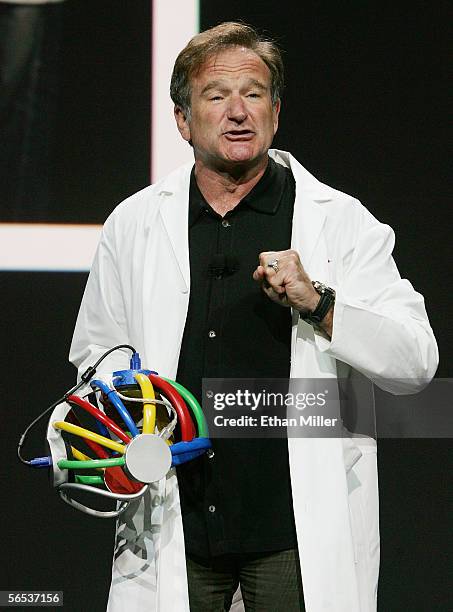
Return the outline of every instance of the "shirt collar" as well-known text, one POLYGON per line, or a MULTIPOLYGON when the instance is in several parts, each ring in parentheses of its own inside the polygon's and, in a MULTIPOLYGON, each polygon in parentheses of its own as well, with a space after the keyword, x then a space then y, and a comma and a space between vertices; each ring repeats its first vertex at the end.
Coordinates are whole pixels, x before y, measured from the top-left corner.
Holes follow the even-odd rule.
MULTIPOLYGON (((237 206, 246 205, 260 213, 271 214, 275 214, 281 202, 285 187, 287 174, 288 170, 279 164, 275 162, 272 158, 268 158, 268 163, 265 172, 258 182, 252 189, 240 202, 237 206)), ((204 198, 198 187, 195 176, 195 165, 191 173, 190 181, 189 204, 189 227, 191 227, 197 220, 202 212, 206 211, 216 214, 204 198)))

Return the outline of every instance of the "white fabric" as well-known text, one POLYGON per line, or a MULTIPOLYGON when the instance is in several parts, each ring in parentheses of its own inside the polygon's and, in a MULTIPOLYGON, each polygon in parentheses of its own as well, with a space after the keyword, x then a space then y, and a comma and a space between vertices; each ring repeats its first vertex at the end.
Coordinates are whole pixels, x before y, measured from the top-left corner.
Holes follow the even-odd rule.
MULTIPOLYGON (((378 222, 358 201, 319 182, 287 152, 270 151, 276 161, 290 167, 297 183, 291 247, 297 250, 310 277, 337 288, 332 341, 315 332, 311 326, 294 317, 291 376, 304 378, 369 377, 379 386, 396 393, 416 392, 435 372, 438 361, 437 346, 426 315, 422 296, 416 293, 408 281, 401 279, 391 255, 395 238, 391 228, 378 222)), ((188 202, 191 163, 179 169, 160 182, 137 193, 118 206, 106 222, 78 317, 69 359, 83 371, 107 348, 119 343, 130 342, 140 351, 145 366, 171 378, 176 374, 189 297, 188 202)), ((307 612, 375 612, 379 559, 379 548, 376 446, 372 439, 292 439, 288 442, 293 502, 307 612)), ((153 496, 134 509, 118 527, 116 552, 108 612, 155 610, 162 612, 188 612, 183 532, 176 477, 172 470, 155 488, 153 496)), ((128 366, 128 351, 113 353, 101 367, 105 374, 128 366)))

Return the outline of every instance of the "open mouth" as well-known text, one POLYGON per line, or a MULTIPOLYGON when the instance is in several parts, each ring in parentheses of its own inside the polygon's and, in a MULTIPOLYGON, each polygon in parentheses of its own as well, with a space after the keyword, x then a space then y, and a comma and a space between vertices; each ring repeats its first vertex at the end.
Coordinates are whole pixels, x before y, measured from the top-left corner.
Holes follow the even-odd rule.
POLYGON ((229 131, 224 133, 224 136, 229 140, 237 141, 241 141, 250 140, 256 134, 250 130, 231 130, 229 131))

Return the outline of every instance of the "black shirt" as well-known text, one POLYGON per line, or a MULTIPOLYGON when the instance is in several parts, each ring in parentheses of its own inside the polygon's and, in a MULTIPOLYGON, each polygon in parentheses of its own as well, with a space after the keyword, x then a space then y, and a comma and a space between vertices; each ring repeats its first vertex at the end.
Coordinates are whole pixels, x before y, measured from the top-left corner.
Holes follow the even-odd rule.
MULTIPOLYGON (((278 251, 290 248, 295 182, 289 170, 270 159, 267 168, 261 179, 236 207, 222 218, 207 204, 198 187, 192 170, 189 200, 189 240, 191 287, 189 306, 176 379, 193 392, 201 403, 202 377, 255 378, 288 378, 290 369, 291 310, 270 301, 251 276, 258 263, 258 254, 263 251, 278 251)), ((186 548, 186 552, 206 557, 229 553, 277 551, 296 546, 296 540, 286 439, 213 439, 214 456, 210 459, 206 455, 177 467, 186 548)))

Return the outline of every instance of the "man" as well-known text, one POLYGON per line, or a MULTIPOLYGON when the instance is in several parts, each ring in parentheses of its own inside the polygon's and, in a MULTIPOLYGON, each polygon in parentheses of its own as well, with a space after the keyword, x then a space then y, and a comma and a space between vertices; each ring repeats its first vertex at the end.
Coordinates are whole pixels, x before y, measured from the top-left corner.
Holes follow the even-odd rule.
MULTIPOLYGON (((139 349, 145 365, 182 382, 200 396, 202 376, 324 378, 365 376, 384 388, 397 393, 413 392, 433 376, 437 366, 437 348, 420 295, 400 276, 392 259, 393 232, 378 222, 356 200, 318 182, 289 153, 268 150, 279 123, 282 62, 275 44, 262 40, 251 27, 227 22, 194 37, 176 60, 171 89, 179 132, 194 147, 195 167, 186 166, 122 203, 107 220, 79 314, 70 357, 82 371, 110 346, 128 341, 139 349)), ((376 446, 372 438, 293 439, 241 442, 237 440, 215 441, 214 456, 193 461, 154 485, 151 497, 131 508, 119 526, 108 610, 189 610, 201 611, 228 610, 238 583, 246 609, 369 612, 375 610, 379 557, 377 498, 376 446)), ((127 355, 113 355, 103 371, 107 374, 127 366, 127 355)))

